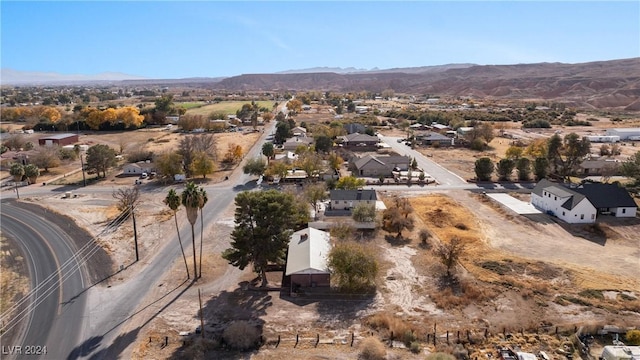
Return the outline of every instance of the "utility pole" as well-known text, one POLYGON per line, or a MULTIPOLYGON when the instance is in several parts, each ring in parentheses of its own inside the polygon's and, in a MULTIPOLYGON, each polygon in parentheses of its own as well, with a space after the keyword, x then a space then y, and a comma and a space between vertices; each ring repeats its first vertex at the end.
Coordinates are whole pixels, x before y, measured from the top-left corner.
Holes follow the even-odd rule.
POLYGON ((80 155, 79 155, 81 162, 82 171, 83 179, 83 187, 86 187, 86 182, 85 171, 83 159, 82 154, 82 150, 80 150, 80 155))
MULTIPOLYGON (((86 187, 86 183, 85 170, 82 155, 82 149, 80 149, 79 156, 80 156, 81 164, 83 179, 83 187, 86 187)), ((79 140, 80 133, 79 126, 79 120, 76 121, 77 126, 77 130, 78 140, 79 140)))
POLYGON ((138 243, 137 232, 135 216, 134 210, 133 206, 130 206, 130 210, 132 218, 133 224, 134 236, 135 252, 136 258, 136 262, 140 261, 139 260, 138 243))

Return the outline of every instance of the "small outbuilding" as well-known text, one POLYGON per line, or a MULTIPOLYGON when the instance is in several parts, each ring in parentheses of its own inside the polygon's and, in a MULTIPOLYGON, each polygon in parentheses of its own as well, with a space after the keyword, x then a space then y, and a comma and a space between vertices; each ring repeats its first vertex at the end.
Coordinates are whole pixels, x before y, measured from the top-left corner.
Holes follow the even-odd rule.
POLYGON ((293 233, 290 238, 287 257, 285 276, 289 278, 292 289, 300 287, 330 287, 330 273, 328 265, 328 255, 331 250, 330 233, 309 227, 293 233))
POLYGON ((46 136, 38 139, 39 145, 42 146, 50 146, 55 145, 62 146, 74 144, 79 141, 79 137, 77 134, 67 133, 61 133, 63 134, 58 134, 46 136))

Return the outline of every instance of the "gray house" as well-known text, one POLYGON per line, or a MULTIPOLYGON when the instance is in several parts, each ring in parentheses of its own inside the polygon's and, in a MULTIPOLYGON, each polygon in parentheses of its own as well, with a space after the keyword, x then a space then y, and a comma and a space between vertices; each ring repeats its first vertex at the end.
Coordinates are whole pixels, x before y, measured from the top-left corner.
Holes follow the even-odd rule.
POLYGON ((378 177, 383 176, 388 177, 392 176, 392 171, 408 171, 411 162, 411 158, 407 156, 401 156, 397 155, 389 156, 383 156, 367 155, 360 158, 354 158, 352 164, 352 169, 355 176, 368 177, 378 177))

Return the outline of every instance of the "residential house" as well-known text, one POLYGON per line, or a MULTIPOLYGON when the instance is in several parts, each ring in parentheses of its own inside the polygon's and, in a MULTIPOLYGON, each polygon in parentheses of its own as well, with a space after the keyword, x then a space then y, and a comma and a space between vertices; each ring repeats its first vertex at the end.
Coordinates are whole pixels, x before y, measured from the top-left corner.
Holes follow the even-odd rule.
POLYGON ((536 185, 531 194, 531 201, 532 205, 548 214, 555 216, 568 223, 594 223, 596 219, 597 210, 585 195, 556 183, 543 179, 536 185))
POLYGON ((415 143, 430 146, 450 146, 454 145, 454 139, 436 132, 428 131, 422 131, 416 132, 414 134, 415 143))
POLYGON ((357 190, 330 190, 330 206, 331 210, 351 210, 361 203, 372 205, 376 205, 377 197, 375 190, 366 190, 361 189, 357 190))
POLYGON ((289 282, 292 289, 300 287, 329 287, 331 274, 328 265, 328 256, 331 249, 330 234, 324 231, 309 227, 293 233, 290 238, 288 249, 285 273, 285 276, 289 278, 285 282, 289 282))
POLYGON ((155 172, 156 168, 154 163, 148 160, 146 161, 141 161, 134 163, 125 164, 123 168, 123 175, 140 175, 143 173, 148 173, 155 172))
POLYGON ((387 177, 391 177, 393 171, 406 171, 409 169, 411 162, 411 158, 407 156, 392 155, 388 156, 367 155, 360 158, 356 157, 352 159, 352 163, 351 167, 355 176, 368 177, 378 177, 382 176, 387 177))
POLYGON ((379 137, 365 134, 357 133, 353 133, 341 137, 343 147, 351 149, 353 151, 376 151, 376 146, 379 141, 379 137))
POLYGON ((594 176, 606 174, 611 176, 619 174, 619 169, 620 163, 615 160, 599 160, 591 159, 589 160, 584 160, 579 166, 581 174, 587 176, 594 176))
POLYGON ((471 127, 459 127, 457 130, 457 134, 460 136, 464 136, 470 133, 475 128, 471 127))
POLYGON ((287 139, 284 144, 283 143, 282 149, 286 151, 295 151, 299 146, 303 146, 308 147, 310 146, 314 143, 314 139, 310 137, 292 137, 294 138, 287 139))
POLYGON ((634 200, 629 194, 627 190, 615 184, 593 183, 586 182, 572 190, 585 196, 593 205, 597 209, 598 214, 613 215, 616 217, 636 217, 637 205, 634 200))
POLYGON ((304 129, 306 128, 299 126, 297 126, 292 129, 291 128, 291 133, 292 133, 294 137, 307 137, 307 129, 304 129))
POLYGON ((366 130, 366 126, 362 124, 358 123, 352 123, 348 124, 344 124, 343 126, 347 134, 359 133, 363 134, 366 130))
POLYGON ((443 132, 451 129, 452 128, 447 125, 445 125, 437 123, 432 123, 431 126, 431 128, 435 129, 436 131, 443 132))
POLYGON ((425 130, 429 128, 424 124, 420 123, 415 123, 411 125, 408 127, 412 130, 417 130, 415 131, 421 130, 425 130))
POLYGON ((73 144, 79 142, 79 136, 76 134, 68 133, 59 134, 51 135, 37 139, 40 146, 49 146, 56 145, 61 146, 73 144))

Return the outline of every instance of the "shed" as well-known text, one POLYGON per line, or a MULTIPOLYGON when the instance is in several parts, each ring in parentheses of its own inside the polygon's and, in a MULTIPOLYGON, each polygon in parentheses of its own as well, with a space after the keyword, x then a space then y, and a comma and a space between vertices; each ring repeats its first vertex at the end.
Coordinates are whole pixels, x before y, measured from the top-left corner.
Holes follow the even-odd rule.
POLYGON ((61 133, 63 134, 58 134, 46 136, 38 139, 39 146, 49 146, 56 145, 61 146, 70 145, 75 143, 79 141, 79 137, 77 134, 67 133, 61 133))
POLYGON ((308 227, 293 233, 290 238, 287 257, 285 276, 290 277, 290 282, 292 287, 326 287, 330 286, 330 272, 328 266, 328 255, 331 249, 330 236, 328 232, 308 227))

